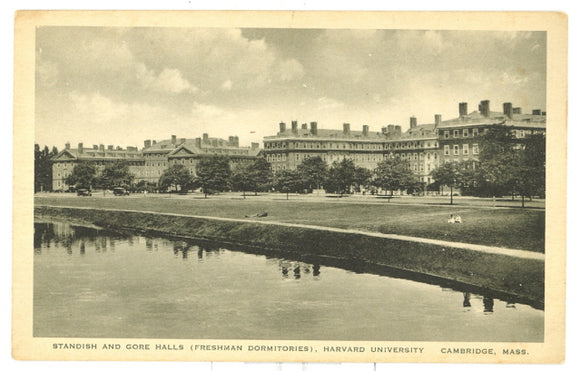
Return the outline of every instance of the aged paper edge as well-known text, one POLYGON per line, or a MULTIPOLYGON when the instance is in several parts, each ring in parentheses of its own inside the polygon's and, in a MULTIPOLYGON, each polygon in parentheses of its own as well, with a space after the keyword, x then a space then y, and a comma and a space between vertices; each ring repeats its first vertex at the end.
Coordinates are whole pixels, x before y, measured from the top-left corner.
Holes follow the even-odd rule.
POLYGON ((565 345, 566 181, 567 95, 567 17, 564 13, 548 12, 394 12, 262 11, 21 11, 16 14, 14 56, 13 251, 12 355, 15 359, 28 360, 125 360, 293 362, 416 362, 499 363, 557 363, 565 361, 565 345), (388 345, 426 348, 421 355, 395 354, 386 355, 347 353, 339 354, 276 352, 184 352, 150 351, 145 353, 125 349, 129 344, 184 344, 187 350, 192 344, 238 344, 247 349, 247 345, 290 345, 313 346, 336 345, 367 346, 377 342, 209 340, 136 339, 74 339, 74 343, 121 344, 121 351, 99 350, 63 352, 52 350, 52 343, 68 341, 56 338, 33 338, 32 333, 32 275, 33 199, 34 94, 35 27, 50 26, 186 27, 260 27, 283 28, 357 28, 473 30, 508 30, 547 31, 547 107, 551 123, 547 129, 548 149, 547 168, 545 342, 538 343, 380 342, 388 345), (447 355, 440 352, 442 347, 491 348, 496 349, 496 356, 484 355, 475 356, 447 355), (509 356, 500 354, 503 347, 526 349, 528 356, 509 356))

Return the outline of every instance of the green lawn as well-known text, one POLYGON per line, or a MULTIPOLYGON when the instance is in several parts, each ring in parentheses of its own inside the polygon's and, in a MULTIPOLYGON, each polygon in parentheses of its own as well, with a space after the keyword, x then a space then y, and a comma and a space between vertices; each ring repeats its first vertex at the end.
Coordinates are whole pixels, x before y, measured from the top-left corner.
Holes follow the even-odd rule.
POLYGON ((138 195, 127 197, 100 196, 88 197, 42 195, 35 198, 35 205, 87 206, 91 207, 154 211, 205 216, 216 216, 242 219, 249 215, 264 211, 268 213, 267 220, 355 229, 397 234, 526 250, 544 252, 545 230, 544 226, 545 212, 540 210, 513 208, 483 208, 458 199, 459 205, 452 207, 443 205, 423 204, 352 202, 339 202, 335 200, 322 198, 308 201, 285 200, 284 196, 242 199, 230 197, 211 197, 207 199, 189 196, 155 197, 145 197, 138 195), (463 220, 463 224, 447 224, 448 214, 460 214, 463 220))

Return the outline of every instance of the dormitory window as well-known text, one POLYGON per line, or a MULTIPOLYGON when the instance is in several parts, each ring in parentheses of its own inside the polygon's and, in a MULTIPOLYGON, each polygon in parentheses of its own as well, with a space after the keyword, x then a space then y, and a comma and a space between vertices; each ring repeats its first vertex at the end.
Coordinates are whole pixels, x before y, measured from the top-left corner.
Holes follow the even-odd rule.
POLYGON ((473 131, 473 136, 478 136, 479 132, 478 128, 474 128, 473 131))
POLYGON ((446 155, 450 155, 450 147, 449 145, 445 145, 444 148, 444 154, 446 155))
POLYGON ((469 153, 469 145, 467 144, 463 144, 463 153, 464 155, 468 155, 469 153))
POLYGON ((473 146, 473 154, 477 154, 479 153, 478 144, 474 143, 476 144, 471 145, 473 146))
POLYGON ((450 135, 449 131, 445 131, 444 134, 444 136, 447 140, 449 137, 449 133, 450 135))
POLYGON ((453 132, 453 136, 456 137, 460 136, 459 135, 459 130, 454 130, 453 132))
POLYGON ((459 145, 454 145, 453 148, 453 154, 455 155, 459 155, 459 145))
POLYGON ((468 136, 468 129, 463 129, 463 136, 466 137, 468 136))

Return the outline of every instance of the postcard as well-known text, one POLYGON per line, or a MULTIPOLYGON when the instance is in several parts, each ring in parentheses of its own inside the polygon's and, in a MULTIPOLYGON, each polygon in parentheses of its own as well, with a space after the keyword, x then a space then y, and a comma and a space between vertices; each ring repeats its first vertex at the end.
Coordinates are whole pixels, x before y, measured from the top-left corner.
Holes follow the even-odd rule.
POLYGON ((554 12, 356 12, 308 11, 20 11, 15 20, 13 316, 12 355, 19 360, 147 360, 273 362, 560 363, 565 360, 566 166, 567 110, 567 15, 554 12))

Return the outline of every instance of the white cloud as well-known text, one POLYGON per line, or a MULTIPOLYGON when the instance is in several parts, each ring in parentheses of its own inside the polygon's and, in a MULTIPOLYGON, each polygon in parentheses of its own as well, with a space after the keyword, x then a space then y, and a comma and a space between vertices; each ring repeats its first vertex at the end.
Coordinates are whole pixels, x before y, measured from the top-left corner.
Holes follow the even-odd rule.
POLYGON ((279 76, 280 80, 285 81, 290 81, 304 77, 304 68, 301 63, 294 59, 288 59, 290 60, 281 61, 279 64, 279 76))
POLYGON ((196 93, 199 90, 195 87, 192 84, 184 78, 179 70, 166 68, 159 75, 155 75, 155 73, 147 68, 143 63, 138 63, 135 67, 135 74, 137 79, 145 89, 161 92, 164 92, 176 94, 184 92, 196 93))

